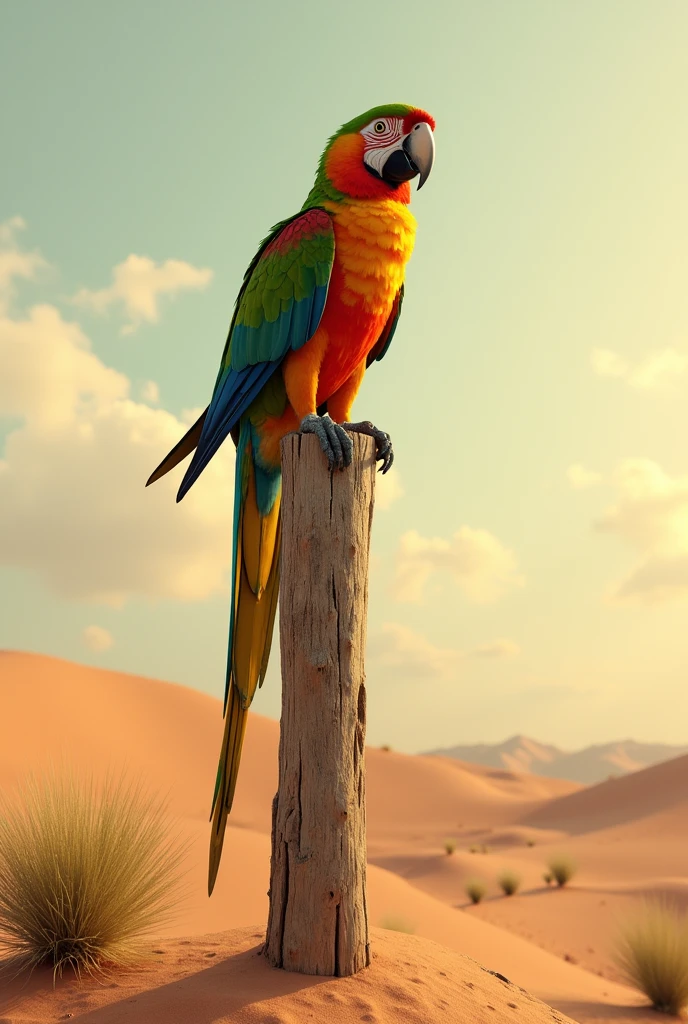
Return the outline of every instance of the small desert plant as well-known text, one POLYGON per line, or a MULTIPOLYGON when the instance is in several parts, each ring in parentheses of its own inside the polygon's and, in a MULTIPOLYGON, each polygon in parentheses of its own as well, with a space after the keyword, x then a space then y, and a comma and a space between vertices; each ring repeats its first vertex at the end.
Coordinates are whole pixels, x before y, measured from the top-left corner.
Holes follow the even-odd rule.
POLYGON ((548 885, 548 886, 552 884, 553 880, 553 875, 549 872, 545 872, 542 877, 544 882, 548 885))
POLYGON ((565 855, 555 855, 549 861, 547 865, 553 879, 559 887, 563 887, 569 882, 576 872, 576 866, 572 859, 565 855))
POLYGON ((527 841, 527 846, 530 847, 534 847, 535 845, 535 840, 531 838, 530 837, 527 841))
POLYGON ((391 752, 392 748, 389 744, 385 744, 380 747, 381 752, 391 752))
POLYGON ((465 888, 466 893, 474 904, 478 904, 483 899, 487 892, 487 888, 484 882, 478 879, 474 879, 467 882, 465 888))
POLYGON ((444 842, 443 847, 447 855, 450 855, 454 853, 456 849, 456 844, 455 840, 451 839, 446 839, 444 842))
POLYGON ((688 1006, 688 921, 677 910, 663 902, 645 903, 641 910, 622 927, 616 943, 615 960, 629 982, 649 998, 654 1009, 677 1015, 688 1006))
POLYGON ((478 853, 479 848, 475 845, 472 845, 469 849, 469 853, 474 854, 478 853))
POLYGON ((40 779, 32 778, 22 786, 15 800, 0 800, 0 948, 8 966, 19 971, 50 963, 56 976, 69 966, 78 974, 134 963, 141 955, 141 936, 170 918, 181 897, 181 865, 187 846, 170 834, 164 803, 145 795, 139 785, 109 780, 98 790, 92 781, 82 782, 68 772, 58 776, 53 772, 40 779))
POLYGON ((498 883, 506 896, 511 896, 518 890, 521 880, 519 876, 512 871, 506 870, 498 877, 498 883))
POLYGON ((384 929, 411 934, 415 934, 415 925, 403 917, 394 915, 389 915, 380 921, 380 927, 384 929))

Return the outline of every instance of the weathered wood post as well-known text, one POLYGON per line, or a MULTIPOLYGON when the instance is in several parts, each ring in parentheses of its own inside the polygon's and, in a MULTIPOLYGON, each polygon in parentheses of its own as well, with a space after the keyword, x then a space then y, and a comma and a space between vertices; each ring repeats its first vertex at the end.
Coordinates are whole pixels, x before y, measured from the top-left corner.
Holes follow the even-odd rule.
POLYGON ((290 434, 282 441, 282 543, 280 597, 280 632, 282 667, 282 709, 279 754, 279 787, 273 803, 270 905, 265 953, 273 966, 308 974, 350 976, 370 963, 366 892, 365 774, 364 757, 366 702, 364 667, 368 589, 368 569, 375 480, 374 444, 370 438, 355 433, 352 465, 344 471, 329 472, 317 439, 311 435, 290 434))

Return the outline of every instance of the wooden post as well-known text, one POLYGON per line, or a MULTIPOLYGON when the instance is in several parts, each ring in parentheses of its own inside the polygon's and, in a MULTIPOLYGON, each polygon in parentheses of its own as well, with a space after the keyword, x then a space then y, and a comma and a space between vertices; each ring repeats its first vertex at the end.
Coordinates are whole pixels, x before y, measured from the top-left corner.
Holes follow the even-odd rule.
POLYGON ((280 597, 280 632, 282 667, 282 708, 279 755, 279 788, 273 803, 270 905, 265 953, 272 966, 308 974, 345 977, 370 964, 366 890, 365 780, 364 757, 366 702, 364 667, 368 589, 368 569, 375 480, 374 444, 370 438, 354 433, 353 463, 347 469, 330 473, 315 435, 290 434, 282 441, 282 543, 280 597))

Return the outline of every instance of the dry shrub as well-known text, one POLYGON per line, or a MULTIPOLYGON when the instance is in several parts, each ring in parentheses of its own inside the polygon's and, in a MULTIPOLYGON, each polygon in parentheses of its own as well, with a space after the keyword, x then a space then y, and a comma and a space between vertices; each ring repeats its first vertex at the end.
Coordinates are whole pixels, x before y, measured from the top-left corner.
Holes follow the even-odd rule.
POLYGON ((676 909, 662 901, 644 903, 641 909, 624 924, 616 941, 615 960, 629 982, 649 998, 654 1009, 676 1015, 688 1006, 688 920, 676 909))
POLYGON ((569 882, 576 872, 576 866, 573 860, 566 855, 558 854, 550 858, 547 866, 552 877, 559 887, 563 887, 569 882))
POLYGON ((545 872, 542 877, 545 882, 548 886, 550 886, 554 879, 553 880, 553 875, 549 872, 545 872))
POLYGON ((380 923, 381 928, 409 934, 414 934, 416 929, 413 923, 401 916, 389 915, 382 919, 380 923))
POLYGON ((466 893, 473 903, 476 904, 482 900, 486 894, 487 888, 484 882, 478 879, 474 879, 467 882, 465 888, 466 893))
POLYGON ((98 789, 93 782, 80 780, 69 772, 52 772, 40 778, 30 778, 13 798, 0 799, 0 951, 7 967, 19 971, 50 963, 56 976, 69 966, 78 974, 133 964, 142 956, 142 937, 172 917, 182 897, 182 862, 188 846, 170 833, 165 802, 145 794, 140 785, 110 778, 98 789))
POLYGON ((506 869, 498 878, 498 884, 506 896, 512 896, 518 889, 522 879, 514 872, 506 869))
POLYGON ((447 855, 451 855, 455 852, 456 848, 456 841, 453 839, 446 839, 443 844, 443 847, 447 855))

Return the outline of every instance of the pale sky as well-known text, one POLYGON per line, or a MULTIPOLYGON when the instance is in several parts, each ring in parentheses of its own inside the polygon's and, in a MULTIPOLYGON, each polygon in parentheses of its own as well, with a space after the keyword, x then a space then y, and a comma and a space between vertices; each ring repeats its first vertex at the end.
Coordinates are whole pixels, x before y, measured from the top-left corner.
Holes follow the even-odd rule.
MULTIPOLYGON (((354 411, 392 433, 397 458, 394 475, 381 484, 374 529, 368 648, 369 742, 411 751, 458 743, 495 742, 519 731, 568 748, 619 738, 686 743, 688 708, 688 256, 687 5, 681 0, 533 0, 322 2, 115 4, 24 0, 0 13, 0 506, 0 644, 180 682, 219 696, 224 684, 232 498, 232 451, 229 443, 179 506, 173 500, 181 472, 145 491, 144 480, 210 397, 236 292, 257 244, 274 222, 297 211, 310 188, 322 145, 340 124, 379 102, 409 102, 436 116, 436 168, 411 207, 419 223, 401 322, 388 356, 369 372, 354 411)), ((269 676, 253 707, 264 715, 280 715, 277 644, 269 676)))

